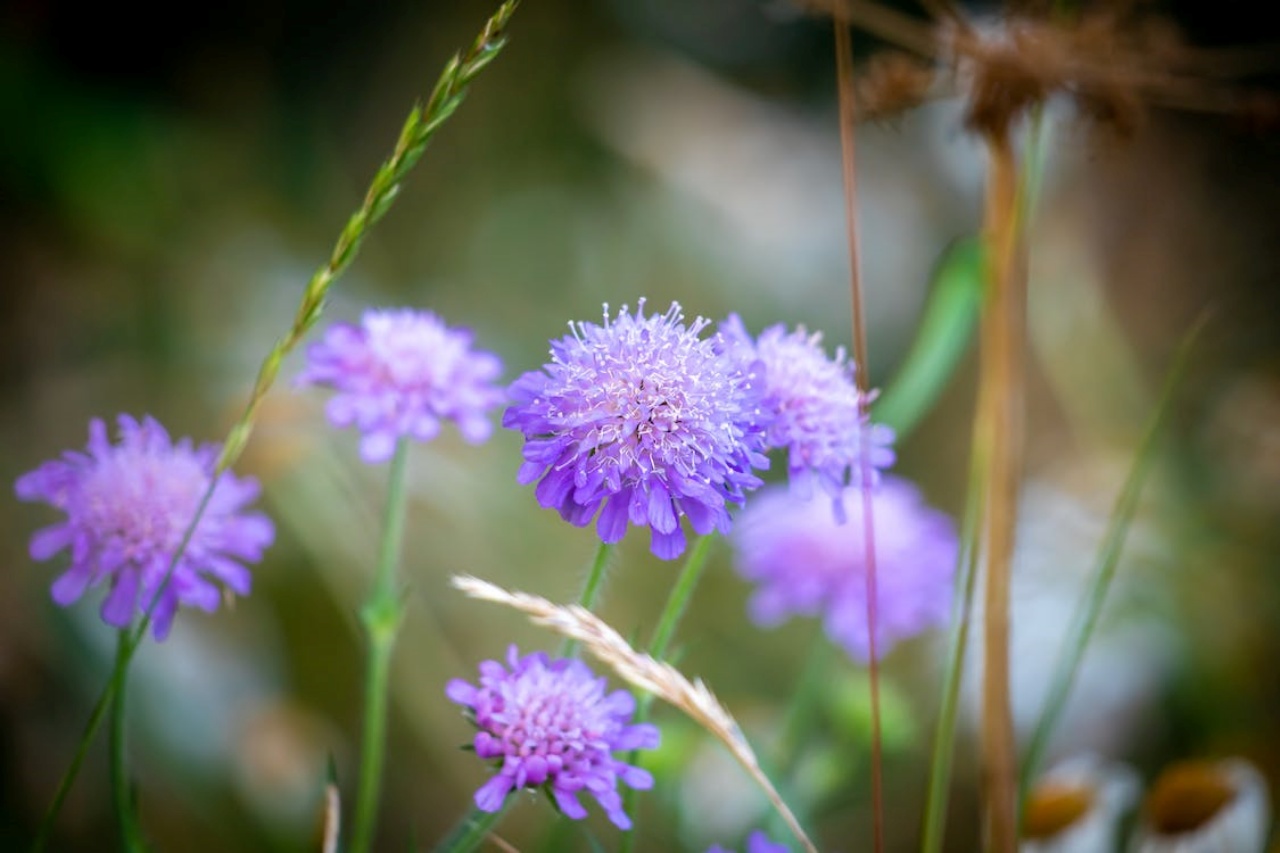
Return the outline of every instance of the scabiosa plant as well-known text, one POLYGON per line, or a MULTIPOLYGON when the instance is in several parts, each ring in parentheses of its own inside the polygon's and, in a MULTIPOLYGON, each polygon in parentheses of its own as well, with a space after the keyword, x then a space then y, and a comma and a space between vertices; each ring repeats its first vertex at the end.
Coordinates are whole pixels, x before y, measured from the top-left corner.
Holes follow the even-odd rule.
POLYGON ((481 758, 502 760, 498 772, 475 793, 475 805, 484 812, 497 812, 512 789, 545 787, 559 809, 571 819, 583 819, 587 812, 576 797, 583 789, 595 797, 613 823, 624 831, 632 827, 616 785, 620 781, 635 789, 649 789, 654 781, 648 772, 615 759, 612 753, 658 747, 660 731, 651 724, 630 725, 636 706, 633 696, 623 689, 606 694, 604 677, 596 677, 581 660, 564 658, 551 661, 543 651, 520 657, 514 644, 509 648, 506 667, 492 660, 480 664, 479 688, 458 678, 446 685, 446 696, 464 707, 478 730, 472 745, 481 758))
MULTIPOLYGON (((175 443, 155 419, 118 416, 119 443, 112 445, 102 419, 91 420, 86 452, 71 451, 18 478, 14 489, 21 500, 46 502, 66 514, 66 520, 34 533, 29 547, 32 558, 42 562, 69 547, 72 565, 51 585, 52 598, 64 607, 78 600, 88 588, 107 582, 110 589, 100 611, 105 623, 122 628, 129 625, 137 612, 149 606, 210 482, 218 452, 217 445, 194 447, 188 438, 175 443)), ((155 606, 153 628, 157 641, 167 637, 178 604, 214 612, 221 598, 220 584, 239 595, 248 594, 252 580, 245 563, 258 561, 274 538, 274 526, 263 514, 243 511, 260 493, 256 480, 223 472, 204 513, 155 606)))
MULTIPOLYGON (((849 522, 840 524, 822 500, 803 500, 788 489, 774 486, 755 495, 738 520, 733 539, 736 569, 744 578, 758 585, 748 604, 751 620, 763 627, 773 627, 792 615, 822 617, 827 635, 857 660, 865 663, 870 657, 867 625, 865 552, 860 512, 862 493, 858 487, 847 487, 841 498, 857 511, 849 522)), ((896 643, 945 622, 949 615, 958 542, 951 519, 924 504, 915 486, 900 478, 885 475, 879 488, 872 492, 877 580, 876 651, 882 656, 896 643)))
POLYGON ((449 327, 433 312, 407 309, 366 310, 359 325, 336 324, 328 329, 323 339, 309 347, 306 366, 296 381, 300 385, 312 384, 332 387, 337 393, 327 402, 326 415, 335 428, 354 426, 361 431, 360 456, 368 463, 381 463, 392 457, 397 439, 402 436, 425 442, 437 437, 443 421, 454 420, 466 442, 482 443, 493 431, 487 413, 505 400, 502 389, 494 384, 503 369, 497 355, 472 348, 471 332, 449 327))
POLYGON ((767 328, 753 341, 738 315, 730 315, 720 326, 729 351, 762 373, 762 391, 768 419, 768 447, 786 450, 789 481, 800 498, 811 497, 816 482, 832 499, 837 519, 843 520, 845 511, 841 497, 852 475, 860 473, 864 452, 872 474, 894 463, 893 432, 888 426, 872 424, 864 413, 866 401, 854 382, 854 365, 841 348, 830 358, 821 346, 821 333, 809 333, 802 327, 788 333, 782 324, 767 328))
POLYGON ((687 545, 679 519, 686 516, 698 534, 729 530, 728 503, 742 503, 745 492, 761 484, 751 469, 766 466, 759 404, 748 365, 725 355, 713 340, 699 337, 709 322, 699 317, 686 326, 680 306, 674 303, 664 314, 645 316, 643 299, 633 314, 625 307, 610 321, 606 305, 603 325, 571 323, 572 334, 551 343, 552 362, 519 378, 509 390, 514 402, 504 413, 503 426, 521 431, 526 438, 518 481, 524 485, 537 481, 536 500, 577 526, 585 526, 599 513, 596 530, 604 543, 619 542, 629 523, 652 528, 651 552, 666 560, 679 556, 687 545))

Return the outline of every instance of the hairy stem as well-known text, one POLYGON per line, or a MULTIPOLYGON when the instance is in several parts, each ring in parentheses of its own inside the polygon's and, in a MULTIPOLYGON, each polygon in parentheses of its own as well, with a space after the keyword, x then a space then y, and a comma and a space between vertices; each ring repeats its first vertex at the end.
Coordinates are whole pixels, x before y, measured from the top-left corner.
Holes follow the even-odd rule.
POLYGON ((385 515, 373 589, 361 612, 361 619, 368 635, 361 761, 351 850, 355 853, 367 853, 373 842, 385 748, 390 665, 396 637, 403 615, 403 605, 397 585, 397 571, 402 545, 406 505, 405 482, 410 439, 401 436, 397 441, 390 467, 385 515))
POLYGON ((670 593, 655 630, 647 652, 656 660, 663 660, 680 622, 702 575, 715 535, 712 533, 698 538, 694 544, 677 580, 670 593))
MULTIPOLYGON (((695 589, 701 577, 715 534, 711 533, 697 538, 669 595, 650 642, 647 652, 655 661, 662 661, 695 589)), ((636 790, 628 787, 623 795, 624 811, 633 816, 633 829, 623 837, 621 849, 625 853, 631 853, 634 849, 639 821, 634 812, 637 794, 636 790)), ((634 724, 640 724, 647 721, 653 697, 648 693, 640 698, 634 724)), ((638 766, 641 761, 639 749, 631 751, 627 763, 638 766)))
MULTIPOLYGON (((579 598, 579 604, 589 611, 593 610, 600 591, 605 581, 614 551, 614 547, 608 543, 602 541, 598 547, 593 563, 579 598)), ((577 657, 579 643, 575 640, 566 639, 562 645, 561 657, 577 657)))
POLYGON ((508 797, 501 808, 494 812, 486 812, 475 808, 434 848, 439 853, 470 853, 480 846, 510 809, 514 802, 514 798, 508 797))

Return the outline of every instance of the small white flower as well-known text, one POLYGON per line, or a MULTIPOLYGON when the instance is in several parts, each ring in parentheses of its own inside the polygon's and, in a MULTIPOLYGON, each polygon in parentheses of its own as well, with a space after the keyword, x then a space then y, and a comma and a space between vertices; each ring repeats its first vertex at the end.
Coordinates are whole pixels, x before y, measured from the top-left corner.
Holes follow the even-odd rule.
POLYGON ((1176 764, 1166 769, 1153 785, 1143 804, 1141 820, 1131 848, 1134 853, 1262 853, 1271 821, 1267 785, 1261 774, 1250 764, 1238 758, 1215 762, 1199 761, 1176 764))
POLYGON ((1040 778, 1029 794, 1024 813, 1023 836, 1019 849, 1021 853, 1104 853, 1118 850, 1118 829, 1120 820, 1136 803, 1139 786, 1137 776, 1127 765, 1105 761, 1088 753, 1062 762, 1040 778))

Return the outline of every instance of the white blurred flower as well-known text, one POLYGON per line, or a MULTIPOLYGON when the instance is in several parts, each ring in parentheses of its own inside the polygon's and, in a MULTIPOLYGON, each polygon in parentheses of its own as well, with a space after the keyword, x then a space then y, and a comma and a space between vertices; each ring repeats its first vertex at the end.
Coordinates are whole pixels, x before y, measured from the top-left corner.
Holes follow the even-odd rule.
POLYGON ((1139 790, 1139 782, 1133 770, 1124 764, 1108 762, 1092 754, 1075 756, 1059 764, 1041 777, 1029 793, 1024 813, 1023 838, 1019 847, 1020 853, 1099 853, 1118 850, 1118 830, 1120 821, 1136 802, 1139 790))
MULTIPOLYGON (((1113 499, 1126 468, 1119 465, 1078 470, 1073 484, 1031 479, 1024 488, 1012 580, 1010 663, 1013 721, 1021 741, 1029 738, 1039 718, 1079 602, 1088 585, 1095 554, 1105 528, 1108 502, 1113 499)), ((1160 585, 1144 582, 1143 577, 1159 574, 1171 559, 1153 524, 1139 515, 1128 535, 1122 564, 1108 594, 1099 622, 1048 745, 1049 759, 1088 751, 1113 755, 1132 748, 1159 724, 1158 698, 1161 686, 1176 663, 1180 648, 1175 630, 1163 616, 1167 593, 1160 585)), ((973 725, 981 718, 982 636, 971 635, 964 696, 973 725)), ((982 625, 982 595, 976 597, 973 625, 982 625)))
POLYGON ((1144 802, 1140 822, 1131 849, 1135 853, 1262 853, 1270 824, 1269 794, 1266 782, 1256 768, 1239 758, 1216 762, 1185 762, 1168 767, 1153 785, 1144 802))

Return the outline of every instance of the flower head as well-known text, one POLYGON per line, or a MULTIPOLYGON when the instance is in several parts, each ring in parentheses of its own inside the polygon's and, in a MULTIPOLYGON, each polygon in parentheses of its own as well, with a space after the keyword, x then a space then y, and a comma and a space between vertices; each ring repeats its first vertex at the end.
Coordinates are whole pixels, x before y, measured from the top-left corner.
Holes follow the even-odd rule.
POLYGON ((468 331, 449 328, 438 316, 425 310, 366 310, 359 326, 338 323, 308 349, 306 366, 296 383, 330 386, 337 392, 326 405, 327 418, 338 429, 355 425, 361 432, 360 455, 368 463, 384 462, 392 456, 398 438, 405 436, 424 442, 436 438, 445 419, 455 421, 465 441, 483 443, 493 431, 486 414, 505 400, 502 390, 493 384, 501 372, 501 363, 493 353, 472 349, 472 335, 468 331))
POLYGON ((650 724, 630 725, 636 702, 625 689, 606 694, 604 677, 595 677, 586 665, 577 659, 550 660, 544 652, 520 657, 514 644, 508 651, 507 666, 492 660, 480 664, 480 686, 453 679, 445 689, 450 700, 464 706, 478 730, 472 745, 482 759, 502 759, 498 772, 475 793, 475 803, 482 811, 497 812, 510 790, 545 786, 560 810, 572 819, 583 819, 587 812, 576 797, 583 789, 595 797, 613 823, 625 831, 631 827, 616 786, 619 780, 636 789, 649 789, 654 782, 650 773, 614 758, 613 753, 658 746, 659 730, 650 724))
POLYGON ((680 307, 674 303, 665 314, 645 316, 643 299, 633 316, 626 308, 602 324, 572 323, 572 334, 551 343, 552 362, 519 378, 509 390, 514 402, 503 415, 503 426, 522 431, 526 440, 518 480, 524 485, 538 480, 535 495, 542 506, 558 510, 571 523, 584 527, 598 512, 597 531, 604 542, 619 542, 629 523, 652 528, 651 551, 663 559, 673 559, 686 548, 679 517, 685 516, 698 534, 730 528, 726 503, 742 503, 745 492, 761 484, 751 468, 766 466, 759 409, 749 370, 738 361, 724 355, 717 343, 699 336, 709 323, 700 317, 686 327, 680 307))
MULTIPOLYGON (((775 487, 758 493, 740 516, 733 538, 736 571, 758 585, 748 604, 751 620, 764 627, 779 624, 791 615, 822 616, 827 634, 856 660, 865 661, 871 656, 867 626, 866 571, 860 488, 848 487, 841 496, 851 507, 851 517, 844 525, 836 521, 823 500, 803 500, 787 489, 775 487)), ((915 486, 899 478, 885 475, 879 488, 872 492, 877 595, 876 654, 884 655, 894 643, 948 620, 958 543, 950 518, 924 504, 915 486)))
MULTIPOLYGON (((118 627, 129 626, 136 612, 149 606, 209 484, 218 449, 210 444, 195 449, 187 438, 174 444, 162 426, 149 416, 139 421, 125 414, 118 417, 119 444, 111 444, 103 420, 93 419, 86 452, 70 451, 17 479, 15 489, 20 500, 45 502, 66 513, 66 520, 34 533, 30 545, 31 558, 43 561, 70 547, 72 565, 52 585, 52 598, 61 606, 71 605, 90 587, 105 582, 111 587, 100 611, 105 622, 118 627)), ((258 495, 259 487, 253 478, 238 478, 229 471, 222 473, 199 523, 175 567, 154 610, 154 636, 160 641, 167 635, 178 603, 213 612, 221 599, 219 583, 237 594, 247 594, 252 580, 244 563, 258 561, 275 536, 272 523, 263 514, 242 512, 258 495)))
POLYGON ((767 327, 754 342, 738 315, 730 315, 721 327, 730 352, 762 373, 764 404, 768 417, 768 447, 787 449, 789 482, 801 498, 811 497, 815 481, 832 499, 837 518, 843 520, 844 507, 840 498, 852 475, 859 475, 864 456, 872 474, 893 464, 893 432, 887 426, 871 424, 864 413, 866 401, 853 380, 854 366, 841 348, 832 359, 821 347, 821 333, 809 333, 802 327, 788 333, 783 325, 767 327))
MULTIPOLYGON (((767 835, 761 830, 754 830, 746 839, 745 853, 790 853, 787 845, 771 841, 767 835)), ((732 853, 728 849, 718 845, 713 845, 705 853, 732 853)))

